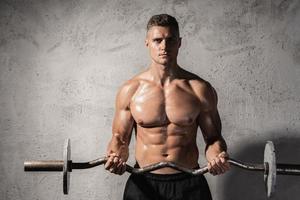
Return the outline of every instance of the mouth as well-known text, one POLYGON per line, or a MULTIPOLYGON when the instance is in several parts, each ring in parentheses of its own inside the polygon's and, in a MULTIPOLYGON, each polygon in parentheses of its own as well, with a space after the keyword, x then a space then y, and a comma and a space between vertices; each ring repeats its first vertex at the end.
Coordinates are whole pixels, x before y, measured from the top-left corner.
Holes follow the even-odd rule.
POLYGON ((161 57, 169 57, 169 54, 167 53, 163 53, 158 55, 161 57))

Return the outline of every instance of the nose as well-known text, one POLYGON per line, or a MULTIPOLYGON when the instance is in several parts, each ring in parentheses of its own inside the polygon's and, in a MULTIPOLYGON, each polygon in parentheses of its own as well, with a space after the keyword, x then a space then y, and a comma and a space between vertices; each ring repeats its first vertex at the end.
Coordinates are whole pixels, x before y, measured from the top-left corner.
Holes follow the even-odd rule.
POLYGON ((161 46, 161 50, 166 50, 167 46, 167 41, 165 39, 161 41, 161 45, 159 46, 161 46))

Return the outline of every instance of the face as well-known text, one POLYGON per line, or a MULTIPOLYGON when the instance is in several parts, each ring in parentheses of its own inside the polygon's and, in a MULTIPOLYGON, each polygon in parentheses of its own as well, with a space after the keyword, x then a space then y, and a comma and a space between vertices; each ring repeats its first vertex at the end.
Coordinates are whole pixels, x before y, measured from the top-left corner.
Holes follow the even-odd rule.
POLYGON ((181 39, 172 28, 168 27, 158 26, 153 26, 148 30, 146 39, 145 43, 149 50, 152 61, 158 64, 163 65, 167 65, 175 62, 176 64, 177 60, 178 50, 179 50, 181 43, 181 39))

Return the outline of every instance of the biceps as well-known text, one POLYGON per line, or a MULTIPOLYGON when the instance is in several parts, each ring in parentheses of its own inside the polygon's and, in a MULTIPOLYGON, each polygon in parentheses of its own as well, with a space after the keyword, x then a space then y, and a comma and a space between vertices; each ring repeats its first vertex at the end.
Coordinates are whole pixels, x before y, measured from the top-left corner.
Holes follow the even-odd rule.
POLYGON ((118 110, 120 111, 116 111, 113 123, 113 129, 112 127, 113 134, 118 134, 122 136, 125 141, 128 141, 130 138, 131 133, 133 128, 134 120, 129 110, 118 110))

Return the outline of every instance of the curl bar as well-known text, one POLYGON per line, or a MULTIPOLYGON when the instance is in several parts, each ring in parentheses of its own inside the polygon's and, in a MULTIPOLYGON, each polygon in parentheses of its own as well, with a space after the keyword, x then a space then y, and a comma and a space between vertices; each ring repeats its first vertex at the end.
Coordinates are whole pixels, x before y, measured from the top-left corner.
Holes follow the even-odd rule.
MULTIPOLYGON (((276 164, 276 155, 274 146, 272 141, 268 141, 265 146, 264 155, 264 164, 253 164, 245 163, 231 158, 227 159, 230 164, 239 168, 252 171, 260 171, 264 173, 264 180, 266 188, 267 196, 270 197, 272 196, 275 190, 276 180, 276 175, 300 175, 300 165, 288 164, 276 164)), ((71 152, 70 141, 71 140, 67 139, 64 146, 63 160, 50 160, 28 161, 24 161, 24 171, 63 171, 63 190, 64 194, 68 194, 69 188, 70 177, 70 173, 74 169, 86 169, 98 166, 103 164, 107 161, 106 157, 99 158, 88 162, 72 162, 71 158, 71 152)), ((207 166, 195 170, 186 168, 178 165, 172 162, 161 162, 141 168, 134 168, 126 164, 126 171, 130 173, 141 174, 163 168, 168 167, 193 175, 197 175, 204 174, 208 172, 207 166)))

